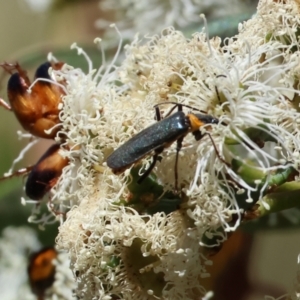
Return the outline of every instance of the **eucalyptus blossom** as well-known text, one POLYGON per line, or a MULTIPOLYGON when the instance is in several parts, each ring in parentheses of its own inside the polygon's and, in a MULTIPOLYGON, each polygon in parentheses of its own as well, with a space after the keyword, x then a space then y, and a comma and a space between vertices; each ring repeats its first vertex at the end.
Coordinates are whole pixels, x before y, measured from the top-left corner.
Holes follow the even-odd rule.
POLYGON ((89 72, 67 66, 52 74, 64 84, 65 95, 60 110, 61 129, 57 139, 61 144, 61 155, 68 158, 69 162, 51 193, 51 211, 58 211, 62 222, 57 240, 58 247, 69 252, 72 272, 76 275, 76 294, 81 299, 209 299, 213 292, 204 290, 203 279, 210 275, 205 268, 211 263, 206 254, 208 249, 220 245, 243 221, 296 206, 298 201, 300 132, 299 95, 300 56, 298 40, 300 20, 300 9, 297 0, 278 1, 264 0, 259 3, 257 13, 252 19, 239 25, 239 34, 226 40, 223 47, 219 37, 210 38, 205 28, 188 39, 180 32, 171 27, 165 28, 161 34, 140 39, 137 34, 133 42, 125 46, 125 58, 120 65, 116 64, 121 48, 121 41, 115 57, 109 62, 104 61, 99 69, 95 68, 83 50, 76 45, 72 46, 87 57, 89 72), (203 136, 199 142, 187 131, 176 166, 176 142, 166 146, 149 177, 139 185, 136 181, 151 164, 151 154, 125 169, 122 174, 114 174, 106 163, 107 157, 135 135, 156 122, 154 107, 158 106, 164 118, 175 103, 181 104, 186 115, 202 111, 219 119, 218 124, 200 126, 199 130, 203 136), (178 167, 178 190, 175 186, 174 166, 178 167))

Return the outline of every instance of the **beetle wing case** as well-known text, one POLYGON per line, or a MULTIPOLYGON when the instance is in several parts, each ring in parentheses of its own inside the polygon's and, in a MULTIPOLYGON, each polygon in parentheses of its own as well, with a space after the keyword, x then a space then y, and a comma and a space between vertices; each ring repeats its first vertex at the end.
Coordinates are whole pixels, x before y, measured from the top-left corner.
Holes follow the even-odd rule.
POLYGON ((44 154, 34 166, 29 174, 26 182, 25 191, 27 196, 34 200, 39 200, 54 186, 61 175, 64 167, 69 163, 68 159, 63 157, 59 154, 60 146, 59 144, 53 144, 44 154))
POLYGON ((112 169, 114 173, 120 173, 122 172, 131 165, 144 157, 151 152, 159 148, 165 148, 181 137, 186 135, 189 130, 189 125, 187 122, 185 115, 182 111, 178 111, 170 116, 146 128, 125 143, 113 152, 107 159, 107 165, 112 169))

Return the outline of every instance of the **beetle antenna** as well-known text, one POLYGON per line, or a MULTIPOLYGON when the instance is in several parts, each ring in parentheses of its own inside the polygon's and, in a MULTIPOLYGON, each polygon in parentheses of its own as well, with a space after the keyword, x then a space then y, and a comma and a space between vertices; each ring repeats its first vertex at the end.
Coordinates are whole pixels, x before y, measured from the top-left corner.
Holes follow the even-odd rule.
POLYGON ((179 151, 181 150, 182 146, 182 144, 184 137, 181 137, 181 138, 177 140, 176 156, 175 159, 175 193, 178 193, 178 163, 179 151))
POLYGON ((211 141, 217 156, 219 160, 229 167, 230 167, 230 164, 227 162, 226 162, 224 158, 222 158, 218 150, 212 137, 210 133, 207 132, 204 134, 208 135, 211 141))
POLYGON ((183 107, 183 106, 191 109, 194 110, 198 111, 202 113, 207 114, 207 112, 196 108, 186 104, 179 103, 172 101, 168 101, 166 102, 162 102, 155 105, 154 104, 154 108, 159 106, 162 105, 169 104, 173 104, 175 105, 168 114, 169 115, 175 108, 179 106, 183 107))

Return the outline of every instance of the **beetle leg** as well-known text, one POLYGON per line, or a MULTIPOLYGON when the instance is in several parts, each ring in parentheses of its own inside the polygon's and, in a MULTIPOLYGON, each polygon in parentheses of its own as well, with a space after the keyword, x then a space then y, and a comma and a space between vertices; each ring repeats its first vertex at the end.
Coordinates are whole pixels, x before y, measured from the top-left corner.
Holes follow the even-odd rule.
POLYGON ((161 115, 159 107, 155 107, 156 119, 156 121, 160 121, 161 119, 161 115))
POLYGON ((164 148, 162 147, 160 148, 159 148, 155 150, 155 154, 153 155, 152 162, 150 166, 143 174, 138 180, 137 182, 138 184, 142 183, 142 182, 145 178, 149 176, 149 175, 153 169, 158 159, 159 154, 161 154, 163 152, 164 148))
POLYGON ((5 63, 1 63, 0 65, 7 73, 12 74, 13 74, 13 71, 17 69, 16 68, 17 62, 16 64, 4 62, 5 63))
MULTIPOLYGON (((177 106, 178 107, 178 111, 182 111, 182 107, 183 105, 179 103, 172 102, 170 103, 175 104, 168 112, 164 117, 165 118, 169 116, 174 110, 177 106)), ((160 112, 159 107, 160 104, 167 104, 168 102, 164 103, 160 103, 156 105, 154 106, 156 111, 156 120, 159 121, 161 120, 161 116, 160 112), (159 117, 158 115, 159 113, 159 117)))
POLYGON ((28 174, 31 170, 32 170, 33 166, 28 166, 30 167, 23 168, 16 171, 9 175, 1 177, 0 180, 1 181, 15 177, 28 174))
POLYGON ((9 63, 3 62, 5 63, 1 63, 0 66, 7 72, 12 75, 15 73, 18 73, 20 77, 24 81, 24 85, 30 86, 30 81, 26 71, 20 67, 19 63, 9 63))
POLYGON ((178 107, 178 111, 182 111, 182 105, 179 103, 176 104, 176 105, 172 107, 169 111, 164 117, 165 118, 169 116, 174 110, 177 106, 178 107))
POLYGON ((1 63, 0 65, 4 70, 10 74, 13 74, 15 70, 16 71, 20 74, 21 77, 27 77, 27 72, 20 67, 19 63, 11 63, 3 62, 5 63, 1 63))
POLYGON ((12 110, 11 106, 5 101, 4 100, 0 98, 0 106, 1 106, 10 111, 12 110))
POLYGON ((184 137, 182 137, 177 140, 176 154, 174 171, 175 179, 175 193, 178 193, 178 163, 179 151, 181 150, 182 146, 182 144, 184 137))

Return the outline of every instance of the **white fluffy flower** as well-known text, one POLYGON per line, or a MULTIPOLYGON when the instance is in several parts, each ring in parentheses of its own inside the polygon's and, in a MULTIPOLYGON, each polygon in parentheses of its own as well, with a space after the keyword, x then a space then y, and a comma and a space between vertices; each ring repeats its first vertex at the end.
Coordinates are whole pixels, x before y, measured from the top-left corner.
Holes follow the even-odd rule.
MULTIPOLYGON (((70 209, 66 221, 62 224, 57 241, 60 247, 69 251, 72 269, 77 278, 77 295, 83 299, 149 299, 193 299, 206 296, 200 280, 208 275, 205 267, 208 262, 202 254, 202 244, 220 244, 226 237, 226 232, 233 230, 240 224, 243 209, 251 208, 255 200, 261 199, 272 186, 269 181, 275 173, 293 167, 297 170, 299 165, 299 112, 298 97, 300 53, 298 47, 299 7, 295 1, 275 2, 267 0, 260 3, 257 15, 240 27, 240 33, 222 48, 219 37, 208 40, 205 32, 197 33, 189 40, 181 33, 171 28, 165 29, 160 36, 152 36, 146 44, 136 39, 126 49, 126 58, 118 69, 115 65, 116 58, 107 66, 104 60, 102 66, 97 72, 89 61, 89 74, 67 66, 54 73, 66 83, 64 99, 60 114, 62 125, 61 136, 65 136, 60 153, 70 161, 52 192, 52 204, 64 209, 70 209), (120 175, 113 174, 106 164, 106 157, 133 136, 156 122, 154 106, 159 104, 163 117, 174 105, 169 101, 183 104, 183 111, 191 116, 199 110, 204 111, 220 120, 218 124, 201 126, 201 133, 208 133, 198 142, 191 133, 185 136, 178 160, 178 191, 175 191, 174 169, 176 156, 176 142, 164 150, 151 175, 140 186, 136 182, 138 177, 152 162, 147 156, 120 175)), ((292 179, 298 181, 298 175, 292 179)))

